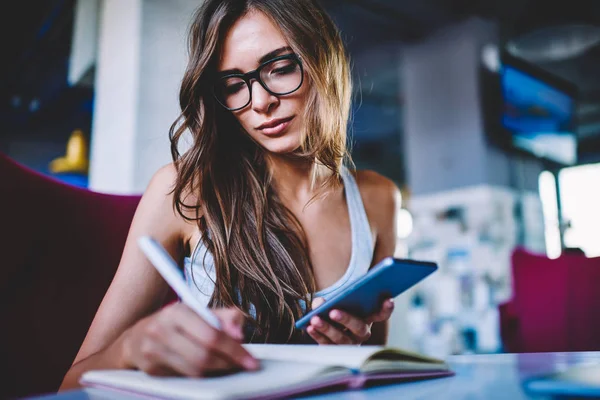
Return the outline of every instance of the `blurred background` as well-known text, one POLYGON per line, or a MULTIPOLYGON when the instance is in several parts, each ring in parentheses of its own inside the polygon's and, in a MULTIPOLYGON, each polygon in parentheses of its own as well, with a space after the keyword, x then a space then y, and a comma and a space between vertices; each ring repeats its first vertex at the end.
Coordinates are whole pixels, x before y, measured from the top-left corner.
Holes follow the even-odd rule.
MULTIPOLYGON (((554 260, 568 253, 588 258, 600 256, 600 2, 592 0, 548 1, 536 0, 322 0, 340 28, 352 60, 355 89, 351 135, 352 153, 358 168, 373 169, 393 179, 402 190, 403 200, 398 222, 398 256, 438 261, 441 271, 398 300, 389 343, 439 356, 464 353, 492 353, 506 350, 501 337, 499 306, 512 296, 511 258, 516 248, 554 260)), ((155 170, 170 161, 168 129, 178 115, 178 87, 186 62, 185 36, 192 12, 202 0, 33 0, 7 3, 0 17, 0 45, 5 55, 0 66, 0 152, 29 167, 67 183, 99 192, 122 194, 141 194, 155 170)))

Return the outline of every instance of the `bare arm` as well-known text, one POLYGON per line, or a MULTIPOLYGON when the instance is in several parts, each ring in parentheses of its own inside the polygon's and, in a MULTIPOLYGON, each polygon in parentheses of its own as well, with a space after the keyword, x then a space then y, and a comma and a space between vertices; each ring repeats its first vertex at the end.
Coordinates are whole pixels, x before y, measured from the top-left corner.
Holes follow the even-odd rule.
MULTIPOLYGON (((185 233, 189 228, 186 221, 176 214, 172 206, 171 187, 175 179, 175 168, 170 165, 159 170, 153 178, 136 211, 117 272, 101 304, 72 366, 65 376, 60 390, 78 387, 81 375, 90 369, 123 368, 139 368, 151 373, 177 373, 187 375, 201 375, 209 363, 213 369, 227 369, 247 356, 241 345, 230 337, 214 330, 184 305, 178 304, 156 312, 164 301, 168 287, 137 246, 137 239, 143 235, 150 235, 160 242, 176 260, 182 259, 185 233)), ((227 315, 231 321, 239 320, 239 315, 227 315)), ((240 336, 232 329, 232 337, 240 336)))
POLYGON ((153 178, 142 198, 134 216, 120 263, 115 276, 99 308, 88 332, 71 368, 66 375, 61 388, 76 386, 80 376, 84 371, 94 368, 125 368, 119 349, 115 346, 109 348, 124 331, 136 322, 159 308, 167 292, 168 287, 137 246, 137 239, 143 235, 151 235, 163 244, 167 250, 175 259, 179 258, 182 247, 182 230, 181 225, 171 206, 170 186, 174 180, 174 167, 168 166, 162 168, 153 178))

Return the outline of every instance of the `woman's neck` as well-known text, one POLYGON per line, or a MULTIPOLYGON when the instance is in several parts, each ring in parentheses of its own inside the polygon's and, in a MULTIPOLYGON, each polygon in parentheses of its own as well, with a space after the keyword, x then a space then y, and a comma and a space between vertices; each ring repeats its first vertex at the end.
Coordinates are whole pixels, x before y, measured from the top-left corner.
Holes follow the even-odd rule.
POLYGON ((272 174, 273 182, 275 189, 282 200, 286 202, 295 202, 305 203, 313 197, 316 188, 312 185, 314 162, 308 161, 295 157, 276 155, 271 154, 268 158, 268 164, 272 174))

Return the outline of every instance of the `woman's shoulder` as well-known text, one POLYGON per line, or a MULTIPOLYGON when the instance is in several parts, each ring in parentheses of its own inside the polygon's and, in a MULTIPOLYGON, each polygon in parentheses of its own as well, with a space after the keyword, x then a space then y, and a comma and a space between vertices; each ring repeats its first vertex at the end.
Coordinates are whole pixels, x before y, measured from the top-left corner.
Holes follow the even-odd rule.
POLYGON ((163 204, 172 203, 174 194, 173 191, 177 181, 177 171, 175 166, 172 162, 159 168, 152 177, 144 193, 143 197, 155 203, 159 203, 163 204))
POLYGON ((354 176, 364 202, 365 199, 377 202, 384 201, 393 201, 399 194, 399 190, 394 181, 377 172, 370 170, 355 170, 354 176))
POLYGON ((175 184, 177 176, 177 171, 174 163, 172 162, 161 167, 155 172, 150 181, 148 188, 151 189, 166 188, 175 184))
MULTIPOLYGON (((143 201, 151 204, 155 214, 161 214, 163 221, 176 225, 183 234, 183 236, 187 236, 190 226, 190 219, 196 218, 195 212, 187 207, 179 207, 184 215, 180 214, 175 206, 175 197, 176 193, 174 190, 176 186, 178 177, 178 172, 173 162, 163 166, 156 171, 152 177, 143 196, 143 201)), ((189 189, 184 188, 181 192, 178 200, 185 205, 194 206, 198 203, 198 196, 189 189)))
POLYGON ((401 199, 400 191, 394 181, 372 170, 358 170, 354 172, 355 179, 361 195, 365 209, 371 221, 375 222, 388 219, 392 216, 400 205, 401 199))
MULTIPOLYGON (((145 193, 160 197, 167 201, 173 203, 174 197, 176 193, 175 189, 178 182, 178 172, 175 164, 172 162, 159 168, 152 177, 145 193)), ((197 204, 199 195, 186 186, 181 189, 180 200, 188 205, 193 205, 197 204)))

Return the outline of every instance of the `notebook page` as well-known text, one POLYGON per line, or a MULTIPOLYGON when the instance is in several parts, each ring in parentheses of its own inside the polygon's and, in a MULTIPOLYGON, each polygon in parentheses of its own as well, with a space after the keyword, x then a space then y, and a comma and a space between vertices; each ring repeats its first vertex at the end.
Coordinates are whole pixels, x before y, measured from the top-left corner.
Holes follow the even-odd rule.
POLYGON ((349 371, 335 370, 316 364, 295 363, 267 360, 261 362, 261 370, 251 372, 240 372, 219 377, 199 378, 167 377, 156 377, 150 376, 140 371, 124 370, 98 370, 85 373, 82 378, 83 385, 90 386, 115 388, 136 393, 176 399, 226 399, 255 396, 265 393, 275 392, 295 386, 301 386, 338 376, 346 375, 349 371))
POLYGON ((256 358, 264 359, 314 363, 323 365, 336 366, 341 366, 352 369, 359 369, 362 365, 372 354, 383 349, 383 346, 364 346, 342 345, 329 346, 309 345, 283 345, 261 344, 248 344, 243 346, 256 358))
POLYGON ((376 373, 410 371, 439 371, 448 370, 447 365, 438 363, 430 363, 409 361, 397 360, 376 360, 370 360, 362 369, 363 372, 368 373, 376 373))

